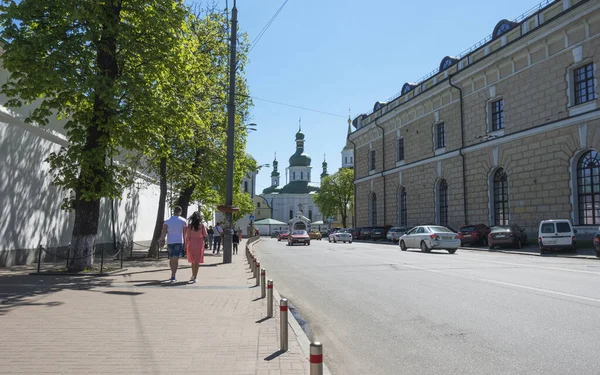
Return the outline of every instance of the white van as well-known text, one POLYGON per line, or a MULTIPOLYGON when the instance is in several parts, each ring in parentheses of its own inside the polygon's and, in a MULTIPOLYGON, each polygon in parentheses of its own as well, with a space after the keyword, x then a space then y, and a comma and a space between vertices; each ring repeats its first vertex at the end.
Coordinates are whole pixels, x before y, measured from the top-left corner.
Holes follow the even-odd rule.
POLYGON ((551 250, 565 249, 574 252, 576 251, 576 245, 575 236, 576 230, 574 230, 569 220, 561 219, 563 220, 545 220, 541 222, 539 227, 538 242, 541 256, 551 250))

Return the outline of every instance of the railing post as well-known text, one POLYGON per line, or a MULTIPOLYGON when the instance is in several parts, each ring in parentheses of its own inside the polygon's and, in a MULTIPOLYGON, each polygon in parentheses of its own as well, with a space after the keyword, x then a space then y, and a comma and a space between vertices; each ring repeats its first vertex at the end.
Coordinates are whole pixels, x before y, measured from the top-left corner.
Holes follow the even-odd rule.
POLYGON ((322 344, 319 342, 311 342, 310 347, 310 375, 323 375, 323 357, 322 344))
POLYGON ((280 300, 280 350, 285 353, 288 349, 288 300, 284 298, 280 300))
POLYGON ((263 269, 261 269, 261 298, 265 298, 266 296, 266 282, 265 284, 266 276, 266 271, 263 267, 263 269))
POLYGON ((37 273, 40 273, 41 265, 41 261, 43 248, 41 244, 39 245, 38 254, 38 260, 37 273))
POLYGON ((268 279, 267 284, 267 317, 272 319, 273 315, 273 281, 268 279))

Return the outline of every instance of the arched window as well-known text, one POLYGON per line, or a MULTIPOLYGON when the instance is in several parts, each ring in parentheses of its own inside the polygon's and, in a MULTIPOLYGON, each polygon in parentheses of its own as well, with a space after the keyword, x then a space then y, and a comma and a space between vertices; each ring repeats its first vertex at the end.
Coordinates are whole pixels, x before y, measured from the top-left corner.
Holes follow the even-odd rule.
POLYGON ((293 210, 289 210, 289 220, 292 220, 293 218, 293 210))
POLYGON ((294 170, 293 175, 293 180, 296 180, 296 174, 294 170))
POLYGON ((376 194, 372 192, 371 196, 370 207, 370 225, 372 226, 376 226, 377 224, 377 201, 376 194))
POLYGON ((577 182, 579 221, 579 225, 596 225, 600 224, 600 154, 596 151, 592 150, 583 154, 579 160, 577 166, 577 182))
POLYGON ((244 181, 244 192, 247 193, 248 193, 248 181, 244 181))
POLYGON ((303 171, 301 171, 300 180, 303 180, 303 171))
POLYGON ((309 220, 313 221, 312 220, 312 210, 309 210, 308 215, 309 220))
POLYGON ((407 208, 406 193, 406 189, 403 187, 399 189, 397 198, 398 200, 398 225, 401 226, 407 226, 407 208))
POLYGON ((257 208, 258 208, 262 207, 260 206, 260 202, 257 202, 257 208))
POLYGON ((437 189, 437 202, 438 208, 437 206, 438 219, 439 225, 446 226, 448 225, 448 185, 445 179, 443 179, 438 182, 437 189))
POLYGON ((508 179, 506 171, 502 168, 499 168, 495 173, 493 179, 493 211, 494 225, 509 225, 509 208, 508 185, 508 179))

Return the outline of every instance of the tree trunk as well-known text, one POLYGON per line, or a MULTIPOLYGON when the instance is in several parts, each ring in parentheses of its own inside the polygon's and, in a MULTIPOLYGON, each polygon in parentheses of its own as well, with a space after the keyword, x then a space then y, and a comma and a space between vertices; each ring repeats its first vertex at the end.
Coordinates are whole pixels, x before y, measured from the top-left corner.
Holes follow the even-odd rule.
POLYGON ((182 208, 182 212, 181 216, 184 218, 188 218, 188 208, 190 203, 191 197, 195 189, 196 184, 192 184, 192 185, 181 191, 176 204, 182 208))
POLYGON ((96 59, 98 83, 94 89, 94 100, 92 116, 86 134, 86 140, 82 152, 82 157, 76 190, 75 207, 75 220, 71 243, 71 255, 68 268, 69 272, 79 272, 91 267, 94 262, 95 242, 98 229, 100 202, 100 197, 103 193, 103 186, 106 182, 107 177, 106 159, 108 147, 106 141, 110 138, 109 125, 115 109, 107 99, 112 93, 112 88, 118 75, 117 50, 117 29, 120 22, 121 0, 106 1, 102 6, 103 13, 102 17, 103 25, 98 43, 96 59), (85 197, 88 193, 91 197, 85 197))
POLYGON ((343 210, 341 214, 342 218, 342 223, 344 228, 347 228, 347 214, 346 210, 343 210))
POLYGON ((166 167, 167 161, 166 156, 160 159, 159 171, 160 179, 159 186, 160 184, 160 189, 157 216, 153 236, 150 247, 148 251, 148 257, 155 257, 158 255, 159 247, 159 242, 164 222, 167 192, 167 184, 166 167))
MULTIPOLYGON (((188 209, 192 195, 197 184, 193 183, 181 191, 179 196, 177 200, 177 205, 182 208, 182 217, 187 218, 188 216, 188 209)), ((194 161, 191 168, 191 175, 198 175, 200 171, 201 157, 203 150, 199 148, 195 150, 195 154, 194 161)))
POLYGON ((95 241, 98 228, 99 216, 100 200, 88 201, 84 201, 77 196, 75 206, 75 221, 72 234, 70 254, 68 264, 68 272, 80 272, 93 266, 94 261, 95 241))

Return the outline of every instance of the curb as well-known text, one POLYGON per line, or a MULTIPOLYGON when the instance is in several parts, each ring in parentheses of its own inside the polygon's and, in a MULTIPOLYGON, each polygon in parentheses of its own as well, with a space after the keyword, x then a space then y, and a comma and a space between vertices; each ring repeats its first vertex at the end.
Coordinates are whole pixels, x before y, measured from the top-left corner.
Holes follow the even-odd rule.
MULTIPOLYGON (((301 327, 295 316, 288 309, 288 324, 292 329, 303 352, 307 360, 310 356, 310 340, 304 331, 301 327)), ((279 301, 281 300, 281 296, 275 288, 273 288, 274 305, 279 306, 279 301)), ((323 362, 323 375, 332 375, 325 362, 323 362)), ((249 249, 252 249, 253 246, 261 240, 255 241, 248 245, 249 249)))

